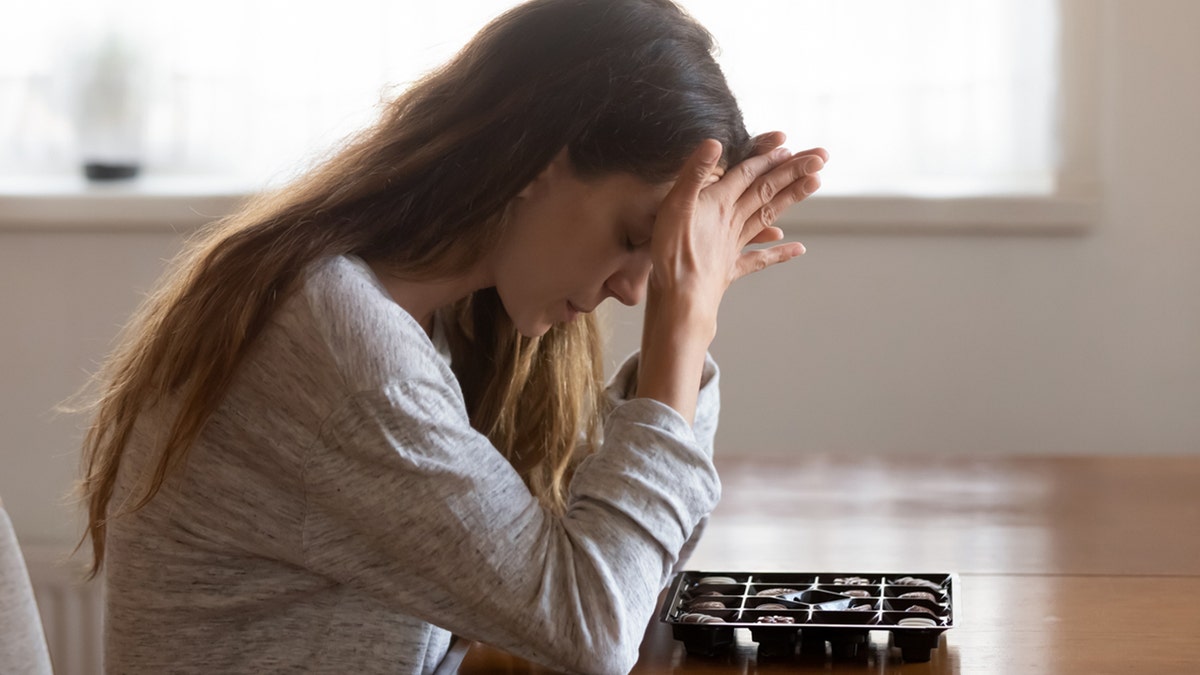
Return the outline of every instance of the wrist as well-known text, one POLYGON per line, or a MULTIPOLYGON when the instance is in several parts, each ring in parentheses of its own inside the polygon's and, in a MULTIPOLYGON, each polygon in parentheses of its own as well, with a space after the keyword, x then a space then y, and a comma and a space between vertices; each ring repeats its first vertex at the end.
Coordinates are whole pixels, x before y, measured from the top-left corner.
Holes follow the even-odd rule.
POLYGON ((696 402, 708 347, 715 335, 716 319, 712 312, 686 298, 663 298, 652 294, 647 301, 637 384, 637 396, 656 399, 672 407, 690 422, 694 419, 696 402))
POLYGON ((687 343, 698 343, 705 352, 716 335, 717 319, 715 308, 711 308, 685 295, 662 295, 651 293, 647 300, 643 328, 643 348, 647 347, 650 339, 660 340, 680 347, 687 343))

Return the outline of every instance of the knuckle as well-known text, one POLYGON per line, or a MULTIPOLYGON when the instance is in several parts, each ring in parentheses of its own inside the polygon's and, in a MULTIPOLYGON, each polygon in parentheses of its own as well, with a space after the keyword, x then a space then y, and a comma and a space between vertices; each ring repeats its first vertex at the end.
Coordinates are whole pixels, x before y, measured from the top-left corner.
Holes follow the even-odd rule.
POLYGON ((758 196, 761 201, 765 203, 770 202, 776 193, 776 187, 769 181, 763 181, 758 188, 758 196))
POLYGON ((744 162, 738 166, 737 169, 742 179, 748 182, 752 181, 756 178, 757 174, 753 167, 748 162, 744 162))
POLYGON ((768 203, 759 209, 759 214, 761 222, 764 227, 769 226, 777 219, 777 213, 774 207, 768 203))

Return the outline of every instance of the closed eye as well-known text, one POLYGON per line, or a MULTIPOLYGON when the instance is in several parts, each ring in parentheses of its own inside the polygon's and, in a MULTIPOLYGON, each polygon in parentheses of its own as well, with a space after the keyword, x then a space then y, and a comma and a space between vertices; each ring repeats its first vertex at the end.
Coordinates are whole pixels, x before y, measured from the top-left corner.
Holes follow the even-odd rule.
POLYGON ((625 239, 625 246, 626 250, 633 252, 646 247, 650 244, 650 239, 635 241, 631 238, 627 236, 625 239))
POLYGON ((649 244, 651 239, 650 234, 653 230, 653 226, 656 219, 656 213, 649 218, 649 228, 623 228, 623 244, 625 249, 632 252, 649 244))

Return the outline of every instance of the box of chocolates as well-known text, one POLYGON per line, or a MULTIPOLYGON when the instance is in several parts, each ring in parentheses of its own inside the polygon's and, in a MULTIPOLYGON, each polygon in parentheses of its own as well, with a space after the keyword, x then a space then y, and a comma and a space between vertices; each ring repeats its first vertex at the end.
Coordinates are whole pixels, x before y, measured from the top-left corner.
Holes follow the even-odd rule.
POLYGON ((659 619, 671 625, 675 639, 683 642, 689 655, 717 656, 728 651, 735 642, 735 629, 748 629, 759 658, 788 658, 801 653, 829 653, 838 658, 856 658, 872 631, 886 631, 906 662, 928 661, 943 632, 954 626, 958 579, 954 573, 781 573, 682 571, 673 578, 659 619))

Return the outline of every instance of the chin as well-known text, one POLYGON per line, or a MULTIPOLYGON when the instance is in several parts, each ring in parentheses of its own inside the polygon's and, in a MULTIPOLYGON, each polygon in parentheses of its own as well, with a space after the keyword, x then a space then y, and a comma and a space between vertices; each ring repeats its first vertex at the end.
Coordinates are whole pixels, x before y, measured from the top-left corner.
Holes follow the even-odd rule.
POLYGON ((517 325, 518 333, 527 338, 536 338, 541 337, 547 333, 553 325, 540 322, 532 326, 517 325))
POLYGON ((527 338, 537 338, 543 336, 549 331, 553 324, 545 320, 544 317, 533 317, 519 319, 513 318, 513 323, 518 332, 523 336, 527 338))
POLYGON ((522 312, 522 306, 510 307, 510 302, 500 293, 500 299, 502 307, 519 334, 527 338, 537 338, 546 334, 553 327, 553 319, 527 305, 522 312))

